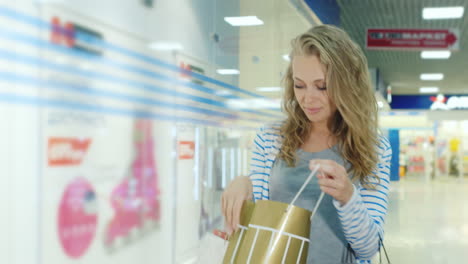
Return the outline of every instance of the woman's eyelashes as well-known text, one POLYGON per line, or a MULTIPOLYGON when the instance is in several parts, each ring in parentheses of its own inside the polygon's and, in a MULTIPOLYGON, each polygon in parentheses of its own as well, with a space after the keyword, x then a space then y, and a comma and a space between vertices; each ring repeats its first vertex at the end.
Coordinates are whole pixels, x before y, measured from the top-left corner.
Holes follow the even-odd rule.
POLYGON ((317 88, 321 91, 323 91, 327 90, 327 87, 326 86, 321 86, 323 87, 319 87, 317 88))
MULTIPOLYGON (((317 86, 316 88, 321 91, 326 91, 327 89, 328 88, 324 85, 322 86, 317 86)), ((294 88, 299 89, 305 88, 306 87, 302 85, 298 85, 296 84, 295 83, 294 88)))

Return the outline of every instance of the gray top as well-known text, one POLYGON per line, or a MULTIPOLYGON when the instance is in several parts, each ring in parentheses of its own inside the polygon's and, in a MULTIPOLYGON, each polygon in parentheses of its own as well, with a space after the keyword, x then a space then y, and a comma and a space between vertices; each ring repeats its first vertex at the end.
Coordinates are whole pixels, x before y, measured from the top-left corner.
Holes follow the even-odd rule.
MULTIPOLYGON (((326 193, 318 209, 317 213, 314 217, 311 226, 310 241, 307 264, 331 264, 356 263, 355 257, 349 247, 341 226, 336 209, 332 202, 333 198, 326 193)), ((336 145, 335 147, 314 153, 306 152, 301 149, 297 151, 298 162, 296 167, 288 167, 284 160, 280 159, 276 160, 273 166, 270 182, 270 199, 286 203, 290 203, 310 173, 309 165, 309 161, 313 159, 325 159, 332 160, 348 168, 349 164, 345 163, 338 151, 336 145)), ((310 183, 299 197, 295 205, 306 209, 312 211, 320 195, 321 191, 316 178, 314 176, 310 183)))

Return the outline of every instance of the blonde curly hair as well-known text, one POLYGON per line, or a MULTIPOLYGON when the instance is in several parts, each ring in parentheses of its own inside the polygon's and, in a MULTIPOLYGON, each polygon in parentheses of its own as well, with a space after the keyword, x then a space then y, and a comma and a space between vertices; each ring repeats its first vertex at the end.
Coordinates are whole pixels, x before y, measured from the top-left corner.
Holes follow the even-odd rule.
POLYGON ((350 163, 351 167, 348 173, 352 173, 354 180, 359 180, 367 186, 365 178, 369 176, 377 177, 373 172, 378 160, 376 147, 378 142, 377 115, 378 110, 370 80, 367 61, 362 51, 343 30, 331 25, 319 25, 293 39, 292 44, 291 60, 283 81, 285 88, 283 104, 283 109, 287 115, 287 119, 281 127, 280 133, 284 137, 282 147, 279 156, 290 166, 294 166, 296 162, 296 151, 304 142, 311 131, 313 125, 301 108, 295 97, 292 64, 295 56, 317 56, 325 70, 328 96, 337 109, 329 124, 332 135, 336 138, 342 157, 350 163))

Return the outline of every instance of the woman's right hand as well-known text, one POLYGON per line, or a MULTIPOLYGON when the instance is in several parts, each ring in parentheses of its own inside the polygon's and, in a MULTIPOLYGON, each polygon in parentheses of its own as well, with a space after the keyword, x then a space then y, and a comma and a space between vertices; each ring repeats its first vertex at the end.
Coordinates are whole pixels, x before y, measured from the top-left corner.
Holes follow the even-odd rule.
POLYGON ((241 211, 244 201, 252 199, 252 184, 249 178, 245 176, 240 176, 235 178, 224 191, 221 198, 221 207, 223 215, 225 220, 225 224, 226 232, 230 235, 237 229, 240 221, 240 215, 241 211))

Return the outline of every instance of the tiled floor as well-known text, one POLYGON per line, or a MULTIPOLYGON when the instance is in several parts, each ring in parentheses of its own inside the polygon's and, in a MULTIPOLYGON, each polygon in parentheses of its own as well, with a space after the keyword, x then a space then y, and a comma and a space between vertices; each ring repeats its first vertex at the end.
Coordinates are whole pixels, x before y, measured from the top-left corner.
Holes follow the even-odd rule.
POLYGON ((393 182, 391 187, 389 209, 385 228, 386 232, 385 239, 385 244, 393 264, 423 264, 468 263, 468 179, 462 181, 451 178, 429 182, 419 179, 408 178, 399 182, 393 182))

